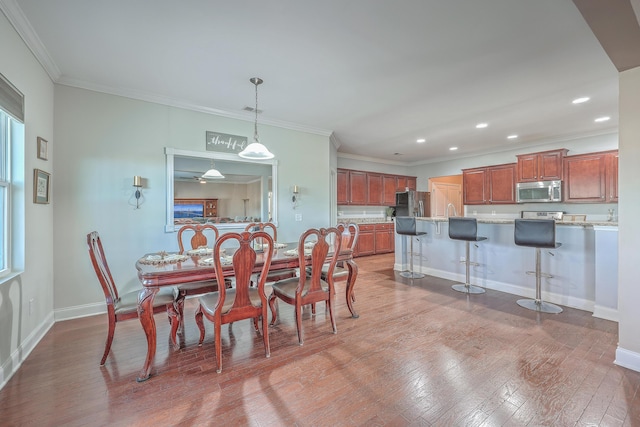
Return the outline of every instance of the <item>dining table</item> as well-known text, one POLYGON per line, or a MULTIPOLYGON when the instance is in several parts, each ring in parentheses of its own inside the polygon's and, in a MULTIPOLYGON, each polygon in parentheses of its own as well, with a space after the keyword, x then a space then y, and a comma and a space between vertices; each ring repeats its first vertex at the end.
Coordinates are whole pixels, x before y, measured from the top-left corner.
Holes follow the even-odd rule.
MULTIPOLYGON (((161 287, 215 280, 221 283, 220 278, 216 276, 215 268, 211 260, 211 248, 199 250, 187 251, 183 254, 161 251, 156 253, 146 254, 136 261, 136 268, 143 287, 138 296, 138 310, 139 318, 147 339, 147 352, 143 367, 137 378, 138 383, 145 381, 149 378, 156 351, 156 328, 153 312, 153 300, 161 287)), ((305 265, 301 265, 298 255, 293 256, 297 251, 298 243, 289 243, 285 244, 275 244, 274 251, 269 271, 297 268, 304 274, 305 267, 311 263, 311 255, 305 255, 305 265)), ((354 288, 359 269, 353 258, 353 252, 350 248, 339 251, 338 262, 346 264, 348 272, 345 295, 347 306, 353 319, 359 317, 354 307, 354 288)), ((258 249, 253 273, 260 273, 264 264, 264 252, 258 249)), ((232 265, 223 266, 223 277, 229 277, 233 275, 232 265)), ((226 256, 230 256, 235 249, 225 249, 226 256)), ((334 254, 331 249, 327 261, 334 254)), ((179 319, 181 326, 178 330, 182 329, 183 319, 179 319)), ((179 348, 176 341, 175 348, 179 348)))

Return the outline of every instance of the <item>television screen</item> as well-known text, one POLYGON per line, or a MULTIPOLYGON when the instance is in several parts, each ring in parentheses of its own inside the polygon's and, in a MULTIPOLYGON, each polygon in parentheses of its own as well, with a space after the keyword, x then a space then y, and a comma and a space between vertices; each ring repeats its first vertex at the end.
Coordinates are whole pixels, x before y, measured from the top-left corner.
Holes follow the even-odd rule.
POLYGON ((185 218, 189 218, 204 217, 204 212, 203 208, 204 208, 203 204, 175 204, 174 207, 174 219, 185 218))

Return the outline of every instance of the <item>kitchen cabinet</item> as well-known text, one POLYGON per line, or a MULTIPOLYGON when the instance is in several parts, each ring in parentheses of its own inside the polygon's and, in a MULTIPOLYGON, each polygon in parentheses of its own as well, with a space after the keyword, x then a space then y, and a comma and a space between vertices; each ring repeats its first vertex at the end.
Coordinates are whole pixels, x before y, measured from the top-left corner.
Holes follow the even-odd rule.
POLYGON ((531 182, 553 180, 559 180, 563 179, 563 160, 568 150, 566 149, 557 149, 548 151, 519 155, 517 155, 517 182, 531 182))
POLYGON ((395 248, 395 232, 394 223, 376 223, 372 224, 360 224, 358 240, 354 252, 354 256, 363 256, 394 252, 395 248))
POLYGON ((510 164, 497 165, 479 168, 467 169, 463 169, 463 204, 468 205, 497 204, 515 204, 515 196, 516 164, 511 162, 510 164))
POLYGON ((396 191, 403 191, 408 187, 414 190, 416 189, 417 179, 416 177, 393 175, 345 169, 337 169, 337 187, 336 192, 338 205, 359 205, 382 206, 395 206, 395 196, 396 191))
POLYGON ((617 157, 619 152, 615 151, 600 152, 564 157, 564 201, 568 203, 605 203, 617 201, 617 157))

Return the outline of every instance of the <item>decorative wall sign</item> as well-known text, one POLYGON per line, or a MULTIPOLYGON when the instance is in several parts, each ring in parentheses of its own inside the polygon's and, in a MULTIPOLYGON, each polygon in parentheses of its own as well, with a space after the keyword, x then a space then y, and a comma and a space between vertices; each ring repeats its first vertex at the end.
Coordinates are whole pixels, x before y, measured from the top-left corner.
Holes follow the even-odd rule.
POLYGON ((214 151, 232 153, 240 153, 248 144, 248 138, 244 136, 234 135, 209 131, 206 131, 206 151, 214 151))
POLYGON ((40 159, 44 160, 48 160, 48 141, 40 137, 37 137, 37 157, 40 159))
POLYGON ((44 204, 48 204, 50 201, 50 174, 46 172, 39 169, 34 169, 34 194, 33 199, 34 203, 44 204))

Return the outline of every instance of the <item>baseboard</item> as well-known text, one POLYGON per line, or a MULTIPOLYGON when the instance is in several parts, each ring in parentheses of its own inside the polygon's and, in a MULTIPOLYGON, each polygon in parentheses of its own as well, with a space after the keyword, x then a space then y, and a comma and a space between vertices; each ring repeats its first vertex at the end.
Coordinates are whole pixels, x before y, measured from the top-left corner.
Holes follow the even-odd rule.
POLYGON ((597 305, 594 306, 593 316, 599 318, 616 322, 619 322, 619 313, 617 309, 614 309, 597 305))
POLYGON ((639 372, 640 372, 640 353, 633 352, 619 347, 616 350, 616 357, 613 364, 626 368, 639 372))
POLYGON ((86 317, 106 313, 106 305, 103 301, 99 303, 95 303, 76 306, 68 307, 60 309, 54 311, 54 317, 56 322, 59 321, 70 320, 72 319, 86 317))
POLYGON ((22 364, 40 341, 54 324, 53 312, 48 315, 38 327, 34 329, 30 335, 23 341, 0 368, 0 389, 2 389, 14 374, 18 371, 22 364))

